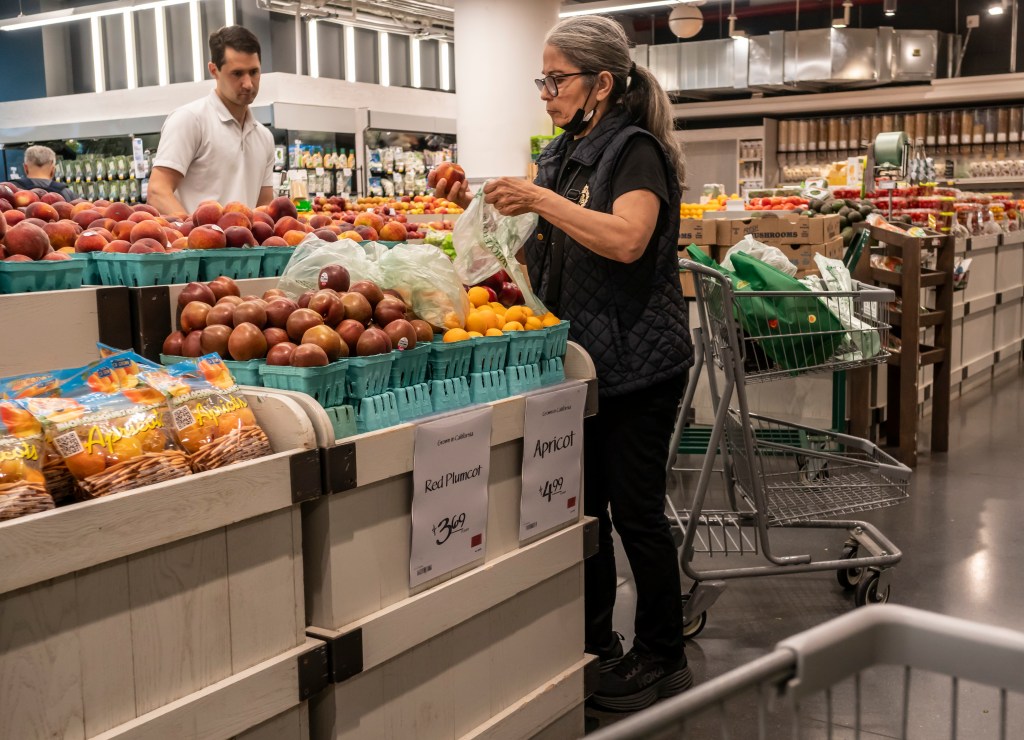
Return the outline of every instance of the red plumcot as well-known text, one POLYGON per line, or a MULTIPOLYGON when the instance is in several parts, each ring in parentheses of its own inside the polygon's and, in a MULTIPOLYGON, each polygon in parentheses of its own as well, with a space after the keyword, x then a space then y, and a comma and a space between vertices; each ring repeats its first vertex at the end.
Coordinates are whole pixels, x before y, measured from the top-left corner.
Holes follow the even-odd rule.
POLYGON ((288 317, 299 308, 298 304, 294 301, 288 298, 276 298, 269 301, 266 311, 267 317, 267 322, 270 327, 285 328, 287 323, 288 317))
POLYGON ((357 343, 356 352, 356 356, 369 356, 389 353, 392 349, 390 339, 384 331, 376 327, 370 327, 361 335, 357 343))
POLYGON ((307 308, 312 297, 317 291, 309 290, 311 291, 307 291, 300 296, 297 302, 300 308, 307 308))
POLYGON ((207 316, 212 307, 208 304, 200 301, 194 301, 187 304, 183 309, 180 318, 180 325, 183 331, 187 333, 205 328, 207 324, 207 316))
POLYGON ((323 349, 328 358, 329 362, 333 362, 343 356, 348 356, 347 345, 343 343, 340 337, 334 329, 325 325, 319 325, 309 329, 303 334, 300 346, 304 344, 314 344, 323 349))
POLYGON ((394 349, 401 351, 415 349, 417 342, 417 335, 416 330, 409 321, 402 319, 397 319, 387 324, 383 329, 388 336, 394 349))
POLYGON ((255 301, 245 301, 235 307, 234 311, 233 320, 234 326, 236 327, 243 323, 249 323, 253 324, 262 330, 267 324, 267 313, 263 306, 255 301))
POLYGON ((346 267, 336 264, 333 264, 322 267, 318 279, 318 284, 320 289, 328 288, 340 292, 348 292, 350 284, 350 274, 346 267))
POLYGON ((268 350, 267 357, 267 365, 286 366, 291 365, 292 356, 297 347, 294 343, 286 341, 274 345, 268 350))
POLYGON ((182 345, 180 355, 186 357, 199 357, 203 354, 201 344, 201 331, 193 331, 186 335, 182 345))
POLYGON ((361 322, 351 319, 346 319, 336 326, 336 330, 339 335, 347 346, 349 350, 349 355, 355 355, 358 341, 365 330, 365 326, 361 322))
POLYGON ((410 323, 414 328, 416 332, 418 342, 431 342, 433 339, 433 330, 429 323, 420 319, 413 319, 410 323))
POLYGON ((356 292, 350 292, 343 295, 341 299, 343 305, 345 309, 345 314, 346 318, 355 320, 364 325, 368 324, 373 315, 373 310, 371 304, 363 294, 356 292))
POLYGON ((251 323, 241 323, 232 330, 228 342, 228 350, 231 357, 239 361, 245 361, 265 357, 267 350, 267 341, 259 327, 251 323))
POLYGON ((367 280, 363 280, 352 284, 349 288, 349 291, 364 295, 372 307, 376 306, 378 302, 382 300, 384 296, 382 291, 379 286, 372 282, 367 280))
POLYGON ((322 348, 314 344, 301 344, 293 351, 291 359, 291 365, 295 367, 308 367, 325 366, 329 364, 327 355, 322 348))
POLYGON ((200 345, 204 354, 215 353, 224 358, 228 357, 228 343, 233 331, 231 327, 223 325, 215 325, 211 326, 207 326, 201 333, 200 345))
POLYGON ((189 303, 193 301, 199 301, 208 304, 212 306, 217 302, 217 298, 208 285, 197 282, 191 282, 179 293, 178 300, 178 306, 183 308, 189 303))
POLYGON ((218 300, 226 295, 241 296, 240 290, 237 284, 230 278, 226 276, 220 276, 209 283, 209 286, 216 296, 218 300))
POLYGON ((307 330, 315 326, 323 324, 323 318, 316 312, 307 308, 294 311, 289 317, 286 324, 286 329, 290 339, 294 342, 299 343, 307 330))
POLYGON ((164 355, 175 356, 181 356, 182 345, 186 336, 180 331, 173 332, 165 339, 161 350, 164 355))
POLYGON ((345 309, 338 295, 334 290, 326 289, 317 292, 311 298, 308 308, 317 312, 324 318, 326 324, 334 326, 341 322, 345 317, 345 309))
POLYGON ((218 325, 223 325, 229 327, 234 327, 234 322, 235 304, 228 302, 215 304, 207 314, 206 321, 207 326, 218 325))
POLYGON ((270 327, 263 330, 263 333, 268 343, 268 347, 272 348, 278 344, 286 343, 290 343, 287 333, 283 328, 274 327, 270 327))
POLYGON ((405 319, 406 311, 406 307, 404 301, 388 296, 378 302, 374 310, 374 320, 380 327, 385 327, 392 322, 401 319, 405 319))

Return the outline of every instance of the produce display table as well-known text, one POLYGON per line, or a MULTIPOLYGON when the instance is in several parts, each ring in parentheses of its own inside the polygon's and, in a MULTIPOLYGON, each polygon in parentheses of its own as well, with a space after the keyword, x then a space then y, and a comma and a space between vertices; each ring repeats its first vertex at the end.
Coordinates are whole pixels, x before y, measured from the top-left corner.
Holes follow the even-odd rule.
POLYGON ((0 710, 0 738, 244 738, 303 740, 309 735, 304 701, 326 685, 326 650, 323 643, 305 636, 300 502, 321 495, 321 482, 316 433, 305 410, 285 395, 253 391, 246 398, 276 451, 270 456, 0 523, 0 710))
MULTIPOLYGON (((582 566, 588 549, 596 547, 596 526, 578 519, 519 543, 519 515, 526 395, 493 402, 485 560, 410 589, 409 577, 415 424, 405 424, 335 442, 329 418, 317 405, 296 394, 313 420, 325 465, 325 496, 303 505, 303 534, 309 635, 328 641, 334 686, 310 703, 311 738, 387 738, 532 737, 548 728, 563 737, 583 735, 584 676, 589 662, 584 654, 582 566)), ((580 348, 570 343, 565 366, 568 385, 589 382, 587 414, 597 410, 593 363, 580 348)))
POLYGON ((130 327, 126 319, 129 313, 129 293, 127 288, 95 286, 68 290, 0 295, 0 314, 4 319, 0 328, 0 377, 86 364, 97 358, 96 342, 100 341, 115 347, 131 347, 130 327))

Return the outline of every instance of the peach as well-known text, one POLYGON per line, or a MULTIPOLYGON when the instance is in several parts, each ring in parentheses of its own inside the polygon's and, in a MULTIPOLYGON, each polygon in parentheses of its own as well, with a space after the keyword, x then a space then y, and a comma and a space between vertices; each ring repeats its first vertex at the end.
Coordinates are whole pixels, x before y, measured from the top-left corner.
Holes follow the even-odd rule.
POLYGON ((237 212, 245 216, 247 220, 251 223, 253 219, 253 211, 249 207, 242 203, 237 201, 233 201, 226 204, 223 209, 225 214, 237 212))
POLYGON ((40 198, 41 202, 52 205, 54 205, 59 202, 65 202, 64 198, 61 194, 52 192, 47 192, 40 198))
POLYGON ((163 230, 166 236, 167 242, 169 244, 184 236, 181 232, 174 228, 170 227, 164 227, 163 230))
POLYGON ((84 211, 89 210, 96 210, 92 202, 83 200, 73 203, 73 216, 84 211))
POLYGON ((217 221, 217 225, 226 231, 229 227, 242 227, 248 229, 251 227, 251 221, 246 215, 237 211, 225 212, 223 216, 217 221))
POLYGON ((4 262, 25 262, 32 261, 30 258, 20 254, 11 255, 4 258, 4 262))
POLYGON ((243 226, 230 226, 224 230, 226 245, 229 248, 239 248, 247 246, 253 246, 257 244, 254 236, 250 230, 243 226))
POLYGON ((46 224, 43 228, 49 239, 51 246, 55 249, 59 249, 67 247, 73 247, 78 236, 78 231, 77 226, 73 221, 65 220, 60 220, 55 222, 46 224))
POLYGON ((109 242, 102 234, 92 230, 86 230, 77 237, 74 244, 76 251, 81 252, 91 252, 104 250, 109 242))
POLYGON ((152 239, 160 243, 161 247, 166 246, 168 239, 162 227, 154 220, 148 220, 135 224, 131 231, 128 239, 133 245, 141 239, 152 239))
POLYGON ((99 199, 94 202, 94 207, 98 210, 102 211, 103 210, 110 205, 111 205, 111 201, 104 199, 99 199))
POLYGON ((205 201, 198 206, 192 216, 192 221, 196 226, 203 225, 213 225, 218 223, 223 214, 223 209, 221 205, 215 201, 205 201))
POLYGON ((377 231, 372 227, 364 225, 357 225, 354 230, 360 234, 363 240, 372 241, 377 241, 379 238, 377 231))
POLYGON ((289 231, 295 230, 305 232, 303 224, 293 217, 286 216, 277 221, 274 228, 274 235, 282 237, 289 231))
POLYGON ((149 220, 154 220, 155 216, 146 211, 136 211, 129 216, 128 221, 136 223, 149 220))
POLYGON ((40 228, 44 227, 47 222, 43 220, 38 218, 26 217, 23 221, 23 223, 29 223, 39 227, 40 228))
POLYGON ((159 252, 166 252, 163 244, 153 238, 143 237, 131 244, 128 253, 145 254, 159 252))
POLYGON ((251 231, 258 243, 262 244, 267 239, 274 235, 273 226, 269 225, 262 221, 257 220, 252 223, 251 231))
POLYGON ((272 227, 274 226, 274 219, 269 216, 266 211, 262 211, 258 210, 253 211, 252 218, 252 223, 262 222, 272 227))
POLYGON ((25 219, 25 215, 21 210, 11 209, 3 212, 3 215, 8 226, 13 226, 25 219))
POLYGON ((116 223, 113 229, 109 229, 115 238, 121 240, 129 240, 132 229, 135 227, 136 223, 127 220, 116 223))
POLYGON ((317 229, 312 233, 318 238, 327 242, 334 242, 338 240, 338 235, 333 231, 327 228, 320 228, 322 229, 317 229))
POLYGON ((43 229, 29 223, 20 223, 8 231, 5 236, 5 242, 6 250, 9 255, 22 255, 32 260, 40 260, 51 250, 49 238, 43 229))
POLYGON ((57 250, 58 252, 68 254, 74 254, 75 250, 73 246, 69 247, 63 247, 57 250))
POLYGON ((402 223, 396 221, 392 221, 385 224, 380 231, 380 238, 385 241, 406 241, 408 232, 402 223))
POLYGON ((127 220, 134 211, 128 204, 121 202, 112 203, 112 204, 104 209, 104 216, 114 220, 115 222, 127 220))
POLYGON ((292 246, 297 246, 306 236, 306 231, 290 230, 284 234, 283 238, 287 245, 292 246))
POLYGON ((28 205, 25 210, 26 218, 37 218, 45 222, 51 222, 59 220, 59 216, 56 210, 48 203, 41 201, 36 201, 28 205))
POLYGON ((224 233, 220 228, 215 225, 197 225, 188 235, 188 247, 192 249, 220 249, 226 247, 226 238, 224 233))
POLYGON ((103 228, 94 228, 89 230, 99 234, 105 238, 109 242, 114 240, 113 234, 109 231, 103 228))
POLYGON ((101 251, 108 252, 127 253, 132 245, 127 240, 114 240, 102 248, 101 251))
POLYGON ((363 242, 363 236, 358 231, 350 230, 346 231, 339 235, 339 239, 349 239, 358 242, 363 242))
POLYGON ((190 232, 194 227, 193 221, 189 220, 184 220, 177 229, 185 236, 188 236, 190 232))
POLYGON ((133 212, 146 212, 150 214, 155 217, 160 215, 159 211, 153 206, 145 203, 141 204, 136 204, 133 208, 133 212))
POLYGON ((23 208, 31 204, 39 201, 38 195, 31 191, 22 190, 15 193, 13 203, 16 207, 23 208))
POLYGON ((178 251, 187 248, 188 244, 188 239, 184 236, 174 240, 169 246, 169 251, 172 250, 178 251))
POLYGON ((100 212, 91 208, 80 210, 73 210, 72 220, 73 220, 84 228, 86 228, 95 221, 103 218, 100 212))
POLYGON ((267 212, 270 217, 277 221, 285 217, 297 218, 297 210, 294 203, 286 196, 280 196, 273 199, 267 206, 267 212))
POLYGON ((55 261, 68 260, 72 258, 66 253, 62 251, 55 251, 47 254, 43 257, 43 261, 55 261))
POLYGON ((111 232, 116 225, 118 223, 111 218, 100 218, 89 224, 86 228, 92 229, 101 228, 111 232))
POLYGON ((332 223, 332 219, 328 216, 318 214, 309 219, 308 223, 314 230, 328 226, 332 223))
POLYGON ((8 211, 13 209, 12 203, 6 199, 0 198, 0 213, 8 211))
POLYGON ((356 227, 361 226, 366 226, 372 228, 374 231, 379 233, 384 224, 383 218, 378 214, 370 212, 360 212, 355 218, 353 223, 356 227))
POLYGON ((261 241, 261 246, 268 247, 284 247, 289 246, 287 242, 282 238, 277 236, 271 236, 262 242, 261 241))

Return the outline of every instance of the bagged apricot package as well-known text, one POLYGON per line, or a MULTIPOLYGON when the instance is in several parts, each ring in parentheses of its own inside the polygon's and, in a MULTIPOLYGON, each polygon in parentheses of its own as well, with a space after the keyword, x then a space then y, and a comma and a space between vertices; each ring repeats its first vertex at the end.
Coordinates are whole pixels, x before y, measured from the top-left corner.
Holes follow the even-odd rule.
POLYGON ((11 519, 54 508, 54 501, 46 489, 42 472, 43 436, 40 424, 28 411, 11 401, 0 401, 0 520, 11 519))
POLYGON ((48 441, 61 456, 86 498, 96 498, 180 477, 191 473, 187 455, 178 448, 169 426, 169 414, 163 393, 141 384, 134 388, 128 388, 111 393, 88 393, 74 397, 21 399, 17 402, 41 421, 48 441))
POLYGON ((192 469, 197 473, 272 454, 270 443, 227 367, 218 355, 213 354, 175 364, 164 371, 143 371, 140 377, 144 383, 158 389, 167 396, 175 435, 181 447, 189 453, 192 469))

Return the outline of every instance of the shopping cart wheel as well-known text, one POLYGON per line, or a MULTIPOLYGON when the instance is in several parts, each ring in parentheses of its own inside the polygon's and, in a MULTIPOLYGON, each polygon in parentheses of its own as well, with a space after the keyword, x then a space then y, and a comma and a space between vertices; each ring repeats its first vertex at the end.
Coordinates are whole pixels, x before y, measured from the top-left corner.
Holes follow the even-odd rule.
MULTIPOLYGON (((856 588, 863 578, 863 568, 849 568, 847 569, 841 569, 836 572, 837 581, 844 590, 852 590, 856 588)), ((843 549, 839 559, 855 559, 858 555, 859 549, 855 546, 846 545, 843 549)))
POLYGON ((685 639, 692 639, 696 637, 702 632, 706 625, 707 621, 707 612, 703 611, 689 622, 684 623, 683 630, 683 635, 685 639))
POLYGON ((872 604, 887 603, 890 597, 891 586, 887 586, 883 591, 879 590, 880 573, 875 570, 869 570, 862 578, 856 587, 855 602, 858 607, 872 604))

